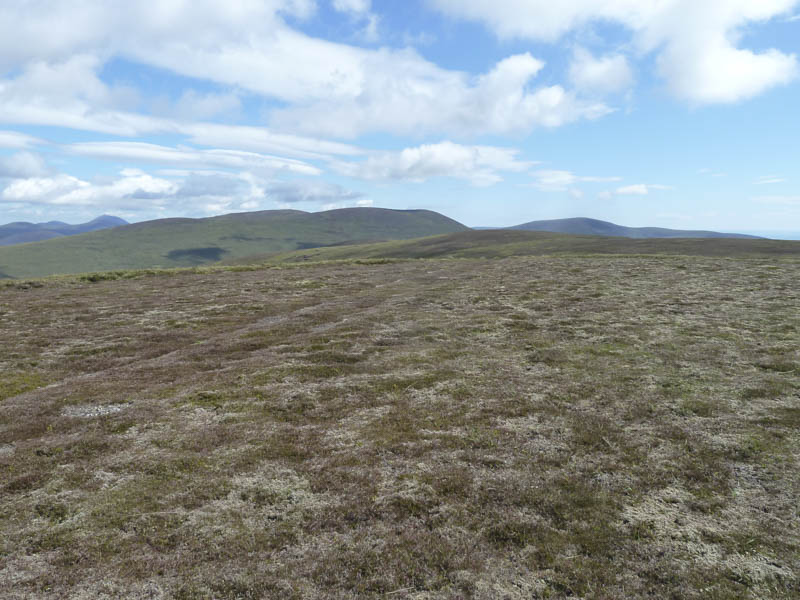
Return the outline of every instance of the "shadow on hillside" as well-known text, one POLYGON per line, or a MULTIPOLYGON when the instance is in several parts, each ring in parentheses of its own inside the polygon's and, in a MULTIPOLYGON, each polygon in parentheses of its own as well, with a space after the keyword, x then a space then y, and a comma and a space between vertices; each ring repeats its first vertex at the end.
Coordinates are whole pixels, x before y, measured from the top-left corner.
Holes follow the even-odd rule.
POLYGON ((200 264, 208 262, 215 262, 220 260, 228 251, 218 247, 206 247, 200 248, 179 249, 171 251, 165 256, 170 260, 185 262, 192 264, 200 264))

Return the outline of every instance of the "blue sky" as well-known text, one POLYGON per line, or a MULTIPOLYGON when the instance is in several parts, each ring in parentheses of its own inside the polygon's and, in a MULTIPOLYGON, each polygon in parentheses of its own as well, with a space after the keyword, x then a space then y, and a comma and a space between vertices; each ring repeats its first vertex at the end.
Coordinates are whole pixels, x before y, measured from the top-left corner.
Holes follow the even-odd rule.
POLYGON ((561 0, 291 0, 187 1, 11 0, 0 23, 0 222, 52 220, 83 221, 106 212, 134 221, 173 216, 199 217, 239 211, 291 208, 314 211, 347 206, 431 208, 472 226, 512 225, 536 219, 587 216, 629 225, 745 231, 800 231, 800 0, 561 0))

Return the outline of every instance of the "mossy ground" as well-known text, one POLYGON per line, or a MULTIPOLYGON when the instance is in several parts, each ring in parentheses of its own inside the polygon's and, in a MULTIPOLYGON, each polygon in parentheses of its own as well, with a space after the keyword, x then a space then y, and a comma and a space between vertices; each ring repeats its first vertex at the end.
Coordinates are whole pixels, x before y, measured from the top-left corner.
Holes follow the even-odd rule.
POLYGON ((0 558, 0 587, 7 598, 479 598, 796 598, 800 593, 800 262, 688 257, 526 258, 313 265, 303 268, 191 272, 113 280, 58 280, 0 287, 0 558))

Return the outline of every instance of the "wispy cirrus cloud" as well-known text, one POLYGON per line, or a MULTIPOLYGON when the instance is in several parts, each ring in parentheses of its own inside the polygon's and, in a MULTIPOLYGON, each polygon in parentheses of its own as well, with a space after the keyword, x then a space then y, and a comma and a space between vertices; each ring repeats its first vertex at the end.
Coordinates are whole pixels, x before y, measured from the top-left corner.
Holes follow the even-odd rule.
POLYGON ((580 183, 593 183, 614 182, 621 181, 621 177, 611 176, 581 176, 565 170, 538 170, 533 173, 536 187, 544 191, 565 191, 580 183))
POLYGON ((33 136, 14 131, 6 131, 0 130, 0 148, 24 149, 45 144, 46 142, 33 136))
POLYGON ((788 206, 800 206, 800 195, 769 195, 765 196, 758 196, 753 200, 761 204, 779 205, 788 206))
POLYGON ((656 184, 632 184, 634 185, 623 186, 616 189, 615 192, 618 195, 637 195, 644 196, 648 195, 653 191, 665 191, 675 189, 671 186, 656 184))
POLYGON ((201 168, 208 167, 220 167, 275 172, 281 171, 307 175, 318 175, 322 172, 319 168, 302 161, 250 152, 220 149, 209 149, 177 148, 138 142, 90 142, 72 144, 64 148, 70 153, 97 158, 142 161, 157 164, 167 164, 201 168))
POLYGON ((765 185, 772 184, 783 183, 787 181, 787 179, 783 177, 775 175, 767 175, 758 177, 753 183, 756 185, 765 185))

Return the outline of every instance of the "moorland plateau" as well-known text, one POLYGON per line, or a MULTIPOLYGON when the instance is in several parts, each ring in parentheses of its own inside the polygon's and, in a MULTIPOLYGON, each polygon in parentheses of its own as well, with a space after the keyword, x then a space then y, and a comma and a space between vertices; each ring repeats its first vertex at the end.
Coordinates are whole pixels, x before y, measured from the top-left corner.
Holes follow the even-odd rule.
POLYGON ((5 598, 347 599, 716 598, 797 598, 800 586, 800 243, 759 240, 616 240, 539 232, 462 232, 414 241, 300 250, 223 265, 167 270, 131 270, 0 282, 0 586, 5 598))

